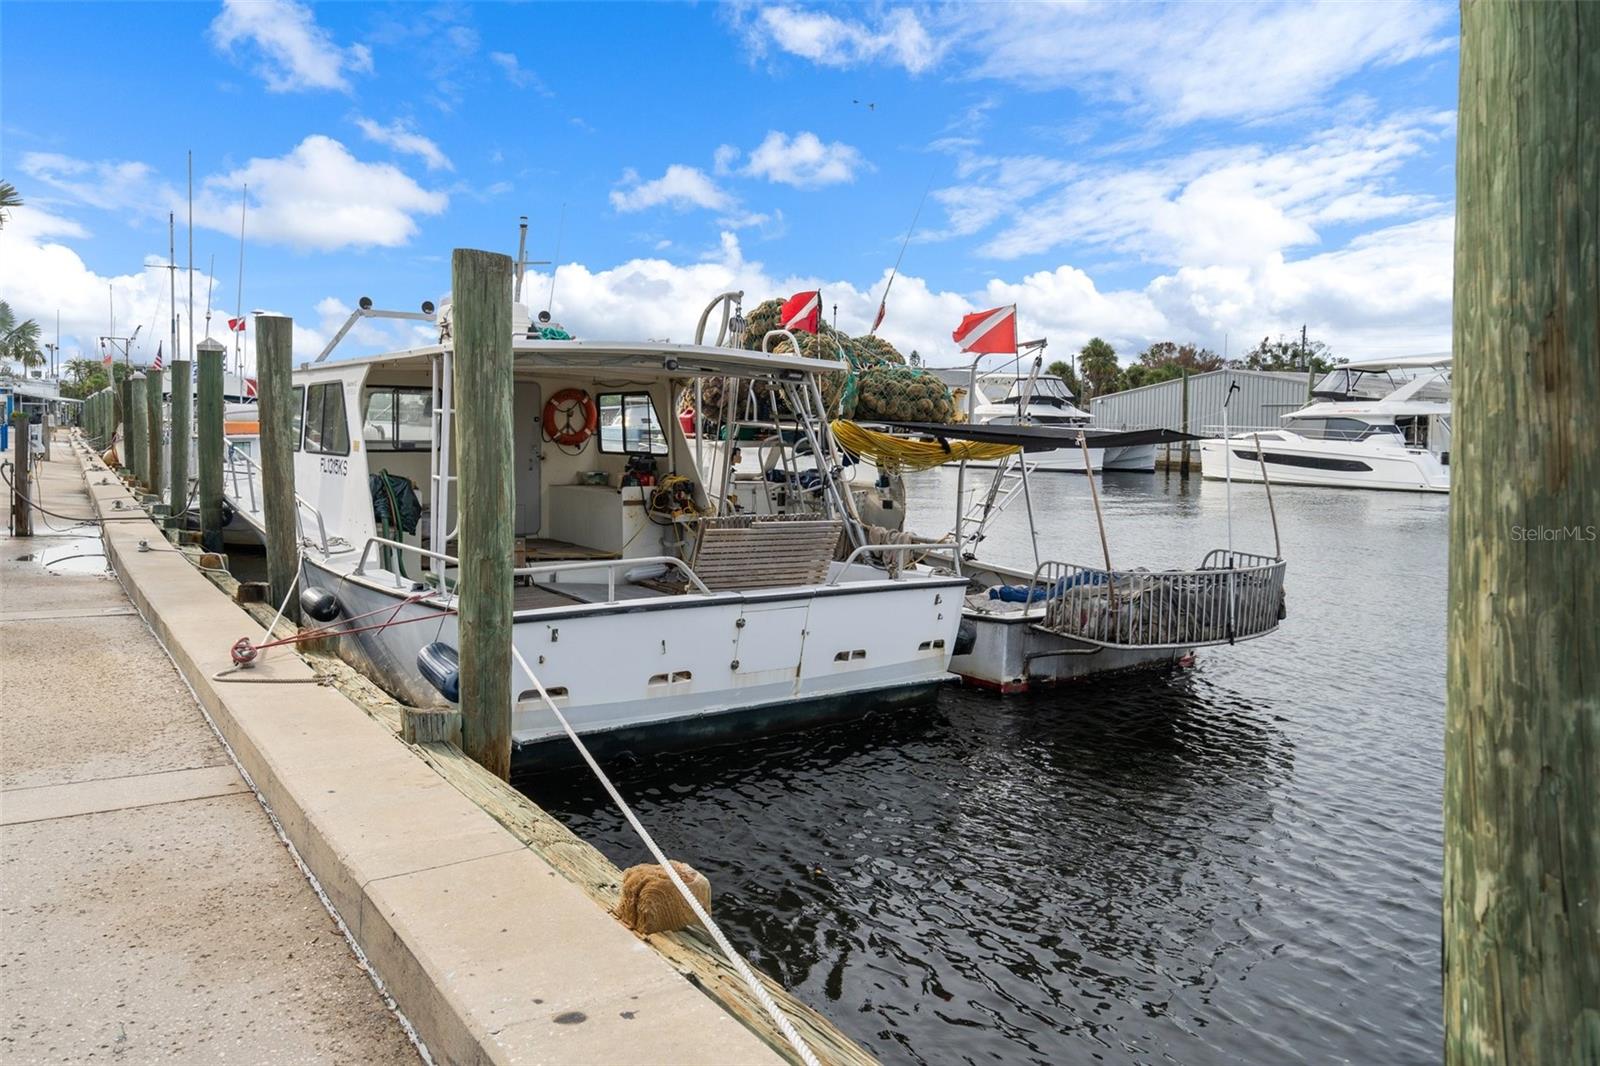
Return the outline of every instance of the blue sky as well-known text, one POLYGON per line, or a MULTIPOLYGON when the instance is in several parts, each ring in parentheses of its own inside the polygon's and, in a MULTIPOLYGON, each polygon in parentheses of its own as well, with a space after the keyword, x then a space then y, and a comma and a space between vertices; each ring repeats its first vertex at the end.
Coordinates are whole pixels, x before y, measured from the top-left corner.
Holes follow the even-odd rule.
MULTIPOLYGON (((0 172, 29 202, 0 231, 0 297, 52 328, 59 309, 68 352, 107 332, 107 285, 117 293, 119 327, 166 335, 166 272, 140 266, 166 256, 166 211, 178 210, 182 259, 185 151, 194 150, 197 268, 215 259, 216 306, 230 310, 236 298, 240 196, 249 184, 243 305, 294 315, 298 351, 314 352, 360 295, 405 309, 446 293, 451 247, 514 249, 517 215, 531 217, 530 259, 556 259, 555 315, 584 336, 688 338, 702 304, 720 290, 742 286, 752 302, 819 284, 846 331, 865 331, 918 201, 930 190, 881 332, 902 347, 954 358, 949 332, 964 311, 1016 301, 1025 335, 1050 337, 1052 356, 1102 334, 1126 357, 1164 338, 1240 350, 1264 335, 1309 329, 1347 357, 1448 348, 1457 24, 1453 6, 1421 3, 1109 5, 322 4, 251 0, 224 4, 6 4, 0 15, 0 172)), ((351 352, 400 342, 404 329, 359 330, 351 352)), ((536 267, 528 290, 542 304, 550 268, 536 267)))

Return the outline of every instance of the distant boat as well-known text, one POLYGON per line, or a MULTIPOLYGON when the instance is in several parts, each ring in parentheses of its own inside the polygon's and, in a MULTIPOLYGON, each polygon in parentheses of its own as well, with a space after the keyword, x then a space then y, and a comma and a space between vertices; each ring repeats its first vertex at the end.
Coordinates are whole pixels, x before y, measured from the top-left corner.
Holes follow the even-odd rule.
POLYGON ((1451 355, 1443 354, 1357 361, 1336 367, 1313 386, 1311 403, 1282 417, 1282 428, 1202 441, 1200 447, 1203 477, 1260 483, 1264 463, 1273 484, 1448 493, 1451 404, 1450 389, 1451 355))

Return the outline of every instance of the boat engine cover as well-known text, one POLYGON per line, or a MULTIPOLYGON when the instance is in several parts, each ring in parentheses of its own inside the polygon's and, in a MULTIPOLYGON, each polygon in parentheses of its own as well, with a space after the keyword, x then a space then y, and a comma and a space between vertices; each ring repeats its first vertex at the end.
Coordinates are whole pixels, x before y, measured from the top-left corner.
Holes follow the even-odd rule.
POLYGON ((315 621, 325 623, 330 622, 337 618, 341 612, 339 602, 332 592, 319 587, 307 586, 300 594, 300 607, 302 612, 315 621))
POLYGON ((455 648, 441 641, 436 641, 427 645, 419 651, 417 661, 418 671, 447 701, 454 703, 459 702, 460 669, 458 652, 455 648))

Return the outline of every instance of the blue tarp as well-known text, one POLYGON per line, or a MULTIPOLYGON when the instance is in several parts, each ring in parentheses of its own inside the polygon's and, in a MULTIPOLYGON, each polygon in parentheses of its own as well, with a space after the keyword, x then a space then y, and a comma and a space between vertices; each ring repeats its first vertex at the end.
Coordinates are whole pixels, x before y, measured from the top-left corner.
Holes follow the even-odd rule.
MULTIPOLYGON (((1070 579, 1065 577, 1057 581, 1053 587, 1033 586, 1031 598, 1033 602, 1040 602, 1060 596, 1069 588, 1081 585, 1098 585, 1106 583, 1106 573, 1099 571, 1081 571, 1070 579)), ((1028 602, 1030 598, 1030 586, 1016 585, 1002 585, 989 588, 988 597, 992 600, 1020 603, 1028 602)))

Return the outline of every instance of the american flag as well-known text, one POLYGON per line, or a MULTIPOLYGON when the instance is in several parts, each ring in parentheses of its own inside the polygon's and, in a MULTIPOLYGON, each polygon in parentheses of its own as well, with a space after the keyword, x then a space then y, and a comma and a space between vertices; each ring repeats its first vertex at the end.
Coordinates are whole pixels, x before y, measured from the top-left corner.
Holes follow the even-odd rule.
POLYGON ((162 347, 158 343, 158 350, 150 366, 151 371, 159 372, 163 370, 164 366, 162 347))

